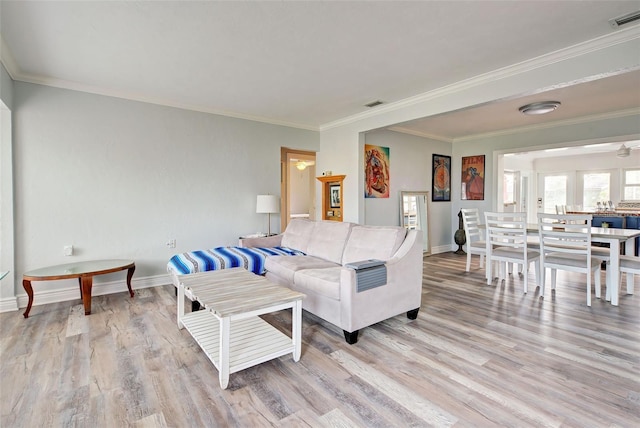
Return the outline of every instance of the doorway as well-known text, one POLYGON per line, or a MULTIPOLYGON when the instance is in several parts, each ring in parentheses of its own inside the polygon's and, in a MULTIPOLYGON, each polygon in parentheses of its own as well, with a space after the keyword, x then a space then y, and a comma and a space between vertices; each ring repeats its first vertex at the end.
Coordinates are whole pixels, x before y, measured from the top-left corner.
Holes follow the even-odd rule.
POLYGON ((542 200, 538 202, 538 211, 546 213, 555 213, 568 205, 573 205, 573 199, 575 184, 574 178, 570 173, 562 172, 544 173, 539 174, 539 181, 538 186, 540 190, 539 196, 542 200))
POLYGON ((285 230, 289 222, 293 218, 307 218, 315 221, 316 203, 315 189, 316 183, 316 153, 312 152, 286 148, 282 147, 281 153, 281 231, 285 230))

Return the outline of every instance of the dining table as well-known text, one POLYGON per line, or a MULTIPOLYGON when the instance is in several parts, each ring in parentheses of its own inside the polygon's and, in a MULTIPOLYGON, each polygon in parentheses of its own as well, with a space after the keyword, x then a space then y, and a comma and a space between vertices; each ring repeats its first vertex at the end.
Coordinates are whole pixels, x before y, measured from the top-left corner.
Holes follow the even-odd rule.
MULTIPOLYGON (((624 243, 625 254, 630 255, 634 254, 635 247, 634 243, 636 238, 640 237, 640 230, 636 229, 624 229, 605 227, 591 227, 591 237, 593 243, 609 244, 610 254, 610 265, 606 268, 610 270, 606 276, 607 285, 605 298, 614 306, 618 306, 619 302, 620 268, 620 255, 622 246, 624 243)), ((538 236, 538 224, 531 223, 527 225, 527 235, 534 236, 538 236)), ((486 229, 486 225, 479 225, 479 228, 486 229)))

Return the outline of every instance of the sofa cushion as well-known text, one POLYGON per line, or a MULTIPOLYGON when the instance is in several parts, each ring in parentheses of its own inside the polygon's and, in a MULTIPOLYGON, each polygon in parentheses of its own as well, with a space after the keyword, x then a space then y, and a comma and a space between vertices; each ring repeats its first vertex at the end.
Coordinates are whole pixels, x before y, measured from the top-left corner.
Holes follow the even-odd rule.
POLYGON ((304 219, 292 219, 289 223, 282 237, 281 246, 302 251, 306 253, 308 244, 311 238, 316 222, 304 219))
POLYGON ((295 272, 294 277, 294 286, 296 290, 301 290, 304 292, 310 291, 334 300, 340 300, 340 278, 342 267, 330 267, 322 269, 305 269, 295 272))
POLYGON ((284 257, 270 256, 265 259, 265 270, 278 276, 284 279, 290 283, 294 283, 294 273, 299 270, 306 269, 319 269, 336 267, 336 263, 331 262, 312 256, 307 255, 305 256, 296 256, 284 257), (289 259, 288 261, 280 260, 278 259, 289 259))
POLYGON ((386 261, 392 258, 406 237, 406 231, 403 227, 389 226, 367 226, 357 225, 352 228, 351 233, 347 241, 342 262, 342 264, 371 259, 377 259, 386 261))
POLYGON ((353 224, 347 222, 321 221, 316 223, 305 253, 340 264, 342 261, 342 257, 346 242, 353 224))

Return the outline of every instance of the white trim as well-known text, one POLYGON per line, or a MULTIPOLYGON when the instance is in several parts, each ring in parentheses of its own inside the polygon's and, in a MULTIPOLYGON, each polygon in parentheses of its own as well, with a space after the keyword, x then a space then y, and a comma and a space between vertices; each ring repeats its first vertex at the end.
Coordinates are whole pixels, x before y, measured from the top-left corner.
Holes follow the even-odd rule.
MULTIPOLYGON (((80 300, 78 285, 56 290, 38 290, 38 281, 31 282, 34 290, 34 296, 33 307, 46 304, 75 300, 80 300)), ((119 280, 104 283, 94 284, 92 291, 92 297, 118 293, 122 293, 128 297, 127 288, 125 280, 119 280)), ((168 274, 161 275, 132 279, 132 290, 140 289, 173 284, 168 274)), ((18 308, 26 308, 28 301, 28 297, 25 292, 16 296, 18 303, 18 308)))
MULTIPOLYGON (((531 71, 566 60, 640 38, 640 25, 609 34, 534 58, 486 73, 398 101, 377 107, 375 109, 354 115, 321 125, 319 131, 324 131, 356 122, 363 119, 398 110, 476 87, 531 71)), ((592 77, 593 79, 605 77, 600 75, 592 77)))
POLYGON ((431 254, 437 254, 444 253, 457 250, 457 246, 456 244, 454 248, 448 244, 443 245, 434 247, 431 248, 431 254))
MULTIPOLYGON (((640 26, 635 26, 621 30, 531 59, 486 73, 427 92, 388 104, 377 107, 371 110, 323 124, 319 126, 281 121, 270 118, 255 116, 224 110, 213 109, 206 106, 194 105, 181 103, 171 100, 147 96, 142 94, 110 89, 69 81, 22 73, 4 42, 0 36, 0 60, 5 66, 13 80, 67 89, 166 106, 271 124, 314 131, 323 131, 349 124, 368 117, 373 117, 451 94, 530 71, 622 43, 640 38, 640 26)), ((594 76, 599 78, 604 76, 594 76)))
POLYGON ((629 116, 640 115, 640 108, 632 108, 615 112, 610 112, 588 116, 551 122, 547 122, 538 124, 485 133, 466 136, 454 139, 455 142, 472 141, 472 140, 526 132, 565 126, 574 125, 584 123, 591 123, 597 121, 629 116))
POLYGON ((448 143, 453 143, 454 139, 449 137, 432 134, 425 133, 420 131, 405 128, 401 126, 393 126, 386 129, 396 132, 415 136, 433 140, 440 141, 448 143))
POLYGON ((17 298, 15 297, 10 297, 6 298, 0 299, 0 313, 7 312, 17 311, 18 309, 18 305, 17 298))
POLYGON ((20 73, 19 67, 17 65, 14 58, 0 33, 0 61, 4 66, 10 76, 14 81, 20 73))

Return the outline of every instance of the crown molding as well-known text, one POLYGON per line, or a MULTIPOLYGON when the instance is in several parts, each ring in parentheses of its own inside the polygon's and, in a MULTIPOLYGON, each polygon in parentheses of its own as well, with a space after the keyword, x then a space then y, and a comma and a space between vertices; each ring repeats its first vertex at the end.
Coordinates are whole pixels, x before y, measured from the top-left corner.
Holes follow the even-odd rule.
POLYGON ((0 62, 3 64, 9 75, 14 81, 16 78, 19 74, 19 69, 10 50, 3 39, 0 33, 0 62))
POLYGON ((487 138, 535 131, 564 126, 568 126, 598 121, 630 116, 640 116, 640 108, 633 108, 624 110, 593 115, 576 118, 525 126, 521 127, 512 128, 505 130, 471 135, 453 139, 453 142, 464 142, 487 138))
POLYGON ((204 106, 177 102, 173 100, 149 96, 144 94, 99 87, 61 79, 57 79, 23 72, 18 66, 10 50, 0 34, 0 61, 5 67, 11 78, 15 81, 35 84, 118 98, 199 112, 270 124, 319 132, 319 127, 292 122, 275 120, 271 118, 246 114, 225 110, 211 108, 204 106))
POLYGON ((401 100, 377 107, 372 111, 364 112, 324 124, 320 125, 320 131, 324 131, 356 122, 360 120, 391 112, 453 94, 489 83, 528 72, 563 61, 633 40, 640 39, 640 25, 609 34, 543 55, 486 73, 401 100))
POLYGON ((392 126, 385 129, 396 132, 415 136, 434 140, 449 143, 453 143, 455 140, 449 137, 432 134, 425 133, 411 129, 405 128, 401 126, 392 126))
POLYGON ((25 73, 20 70, 2 36, 0 34, 0 60, 13 80, 130 100, 200 112, 282 126, 320 132, 391 112, 506 78, 530 71, 559 62, 640 38, 640 25, 621 30, 566 48, 509 66, 505 67, 404 99, 378 107, 374 110, 360 113, 317 126, 292 122, 275 120, 271 118, 251 115, 192 104, 181 103, 169 99, 154 97, 139 93, 111 89, 70 81, 25 73))
POLYGON ((293 122, 281 121, 270 118, 239 113, 231 111, 212 108, 205 106, 177 102, 174 100, 164 98, 149 96, 145 94, 99 87, 94 85, 89 85, 71 81, 21 73, 13 80, 29 83, 77 91, 152 104, 199 112, 269 124, 313 131, 319 131, 318 127, 293 122))

